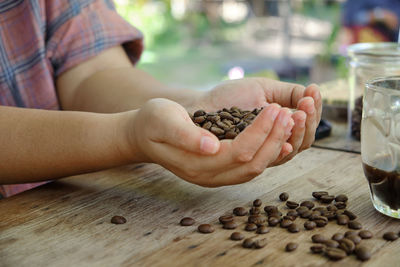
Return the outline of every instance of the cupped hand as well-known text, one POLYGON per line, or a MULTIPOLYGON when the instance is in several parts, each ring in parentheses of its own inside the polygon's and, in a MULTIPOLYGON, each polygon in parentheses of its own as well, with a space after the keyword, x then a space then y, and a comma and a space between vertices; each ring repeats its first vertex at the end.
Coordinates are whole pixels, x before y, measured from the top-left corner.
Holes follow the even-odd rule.
POLYGON ((146 103, 135 115, 129 135, 131 146, 135 147, 140 161, 152 162, 160 164, 178 176, 189 182, 203 186, 212 187, 243 183, 250 180, 261 173, 268 167, 275 163, 279 157, 284 157, 292 151, 291 145, 286 142, 290 136, 294 123, 290 109, 282 108, 276 104, 269 105, 263 109, 250 125, 233 140, 224 140, 220 141, 210 132, 194 125, 185 109, 177 103, 164 99, 153 99, 146 103))
POLYGON ((293 151, 282 158, 283 153, 274 163, 274 165, 282 164, 295 156, 299 152, 310 147, 314 140, 315 136, 315 132, 321 118, 322 108, 322 99, 317 85, 312 84, 307 87, 297 84, 282 82, 265 78, 244 78, 246 79, 233 80, 222 83, 206 93, 197 101, 193 109, 203 109, 207 111, 213 111, 234 106, 244 109, 251 109, 265 106, 272 103, 276 103, 284 107, 294 109, 298 109, 291 115, 295 123, 288 143, 292 146, 293 151))

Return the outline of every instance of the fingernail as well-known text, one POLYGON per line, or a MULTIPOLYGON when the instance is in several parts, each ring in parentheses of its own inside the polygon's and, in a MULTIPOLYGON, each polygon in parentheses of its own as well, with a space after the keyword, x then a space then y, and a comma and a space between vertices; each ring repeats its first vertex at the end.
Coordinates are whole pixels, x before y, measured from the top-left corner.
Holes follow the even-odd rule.
POLYGON ((281 124, 285 127, 288 125, 289 121, 291 118, 290 114, 289 114, 286 112, 281 112, 280 115, 280 120, 281 124))
POLYGON ((268 111, 268 115, 271 117, 274 122, 279 113, 279 108, 273 105, 272 104, 268 111))
POLYGON ((200 143, 200 150, 205 153, 211 154, 215 154, 216 153, 218 149, 218 145, 211 137, 207 136, 202 136, 200 143))
POLYGON ((313 114, 315 110, 315 108, 313 104, 309 104, 306 109, 308 114, 313 114))

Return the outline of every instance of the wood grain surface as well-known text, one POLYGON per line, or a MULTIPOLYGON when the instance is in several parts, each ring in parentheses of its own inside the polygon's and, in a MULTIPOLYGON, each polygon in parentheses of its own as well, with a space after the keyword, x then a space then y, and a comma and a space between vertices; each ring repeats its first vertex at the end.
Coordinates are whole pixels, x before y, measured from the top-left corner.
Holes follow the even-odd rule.
MULTIPOLYGON (((359 154, 311 148, 285 165, 269 169, 252 181, 242 185, 211 189, 204 188, 187 183, 160 167, 152 164, 127 166, 95 173, 66 178, 1 201, 0 240, 0 266, 285 266, 399 266, 400 254, 400 240, 389 242, 382 239, 383 233, 390 230, 398 232, 400 228, 399 221, 382 215, 374 210, 370 199, 368 186, 363 174, 359 154), (224 230, 218 222, 218 216, 231 213, 234 207, 241 206, 250 207, 253 200, 259 198, 266 204, 282 205, 277 196, 284 191, 290 193, 290 199, 299 201, 311 198, 311 191, 326 190, 333 194, 346 193, 349 197, 349 209, 357 214, 365 229, 371 230, 375 235, 372 239, 361 241, 373 251, 372 259, 363 264, 352 256, 335 263, 329 261, 323 256, 310 254, 309 248, 312 244, 310 238, 312 234, 321 233, 329 237, 336 232, 349 230, 332 222, 325 228, 306 232, 302 225, 305 219, 296 219, 302 231, 294 235, 281 228, 271 228, 270 233, 261 236, 268 239, 267 246, 258 250, 241 248, 241 241, 230 241, 229 237, 233 230, 224 230), (210 223, 217 229, 211 234, 199 234, 196 229, 200 223, 210 223), (187 215, 196 219, 196 225, 185 227, 179 226, 179 220, 187 215), (113 215, 123 215, 127 220, 126 224, 114 225, 109 222, 113 215), (284 252, 284 246, 290 241, 299 242, 299 248, 291 253, 284 252)), ((238 229, 248 237, 257 235, 243 230, 245 217, 235 219, 240 223, 238 229)))

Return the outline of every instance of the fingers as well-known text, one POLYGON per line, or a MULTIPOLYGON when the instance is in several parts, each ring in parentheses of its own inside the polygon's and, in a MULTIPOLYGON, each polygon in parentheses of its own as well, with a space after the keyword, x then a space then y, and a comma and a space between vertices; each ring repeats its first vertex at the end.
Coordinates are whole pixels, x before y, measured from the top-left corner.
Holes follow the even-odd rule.
POLYGON ((298 147, 298 151, 301 151, 310 147, 314 141, 315 137, 315 132, 319 121, 317 119, 317 115, 318 117, 317 111, 315 108, 315 106, 313 98, 309 97, 305 97, 299 101, 298 105, 298 109, 304 111, 307 115, 307 117, 305 123, 305 131, 303 141, 299 148, 298 147))
POLYGON ((318 86, 315 84, 311 84, 305 89, 304 96, 308 96, 312 97, 314 101, 314 105, 317 112, 317 124, 320 121, 322 112, 322 99, 318 86))

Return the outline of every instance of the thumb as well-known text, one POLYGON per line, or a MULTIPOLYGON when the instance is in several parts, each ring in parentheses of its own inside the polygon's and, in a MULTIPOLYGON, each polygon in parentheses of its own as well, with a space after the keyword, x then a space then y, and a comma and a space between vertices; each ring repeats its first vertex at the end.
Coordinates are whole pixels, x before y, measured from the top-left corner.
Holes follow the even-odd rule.
POLYGON ((168 123, 169 124, 168 129, 164 135, 163 141, 176 147, 187 151, 209 155, 217 153, 220 147, 220 143, 217 137, 210 132, 206 130, 195 125, 191 120, 189 116, 185 114, 187 116, 173 116, 168 123))

